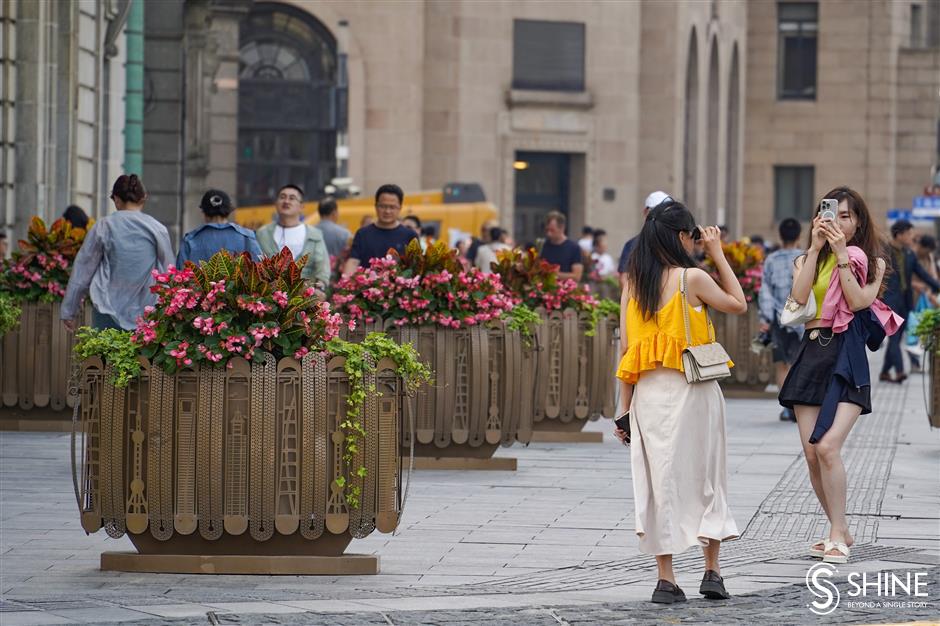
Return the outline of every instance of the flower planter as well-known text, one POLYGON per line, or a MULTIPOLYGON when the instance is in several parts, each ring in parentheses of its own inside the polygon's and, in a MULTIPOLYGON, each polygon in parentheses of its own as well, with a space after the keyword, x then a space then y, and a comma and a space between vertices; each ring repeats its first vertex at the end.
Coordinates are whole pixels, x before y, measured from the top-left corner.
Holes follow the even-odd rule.
POLYGON ((383 331, 400 343, 411 344, 434 373, 434 385, 419 389, 413 397, 405 397, 403 405, 402 454, 407 457, 413 451, 417 469, 516 469, 515 458, 491 459, 497 449, 518 442, 526 444, 532 440, 537 360, 536 350, 525 347, 521 334, 507 329, 478 326, 462 329, 449 329, 438 326, 396 326, 390 322, 384 325, 374 323, 364 324, 356 331, 344 333, 347 339, 354 341, 369 332, 383 331), (412 426, 416 437, 411 440, 412 426))
POLYGON ((351 466, 367 468, 365 478, 355 480, 361 488, 360 507, 349 506, 338 479, 344 475, 342 423, 349 386, 342 359, 311 352, 300 361, 266 355, 263 364, 233 358, 229 369, 201 366, 169 376, 143 359, 141 375, 122 390, 108 383, 111 367, 92 357, 81 364, 81 462, 75 473, 83 528, 90 533, 103 528, 112 538, 127 534, 140 554, 103 554, 102 568, 154 571, 237 573, 377 573, 378 557, 342 557, 350 541, 377 531, 388 533, 396 529, 401 503, 399 451, 402 385, 390 360, 381 361, 374 376, 378 392, 367 399, 361 416, 366 433, 351 466))
POLYGON ((709 311, 710 316, 714 324, 717 339, 727 351, 735 365, 731 370, 732 376, 721 383, 730 392, 740 391, 746 393, 763 393, 764 389, 773 379, 773 371, 772 352, 769 348, 755 354, 751 349, 751 342, 758 333, 760 324, 756 306, 750 306, 747 315, 738 316, 709 311))
POLYGON ((929 375, 928 406, 927 410, 929 422, 932 428, 940 428, 940 354, 938 354, 938 346, 940 346, 940 329, 936 329, 925 345, 925 352, 929 361, 929 369, 926 375, 929 375))
POLYGON ((2 392, 2 405, 9 410, 4 413, 16 418, 27 418, 16 422, 20 426, 29 427, 29 421, 39 419, 54 419, 67 420, 72 416, 68 409, 74 406, 75 398, 68 395, 68 381, 72 367, 73 334, 67 331, 59 318, 60 303, 43 303, 23 302, 20 326, 0 337, 0 388, 2 392))
POLYGON ((596 420, 602 415, 611 417, 616 409, 615 402, 616 380, 615 374, 619 355, 619 321, 614 315, 599 321, 594 336, 587 336, 590 318, 586 313, 579 314, 572 309, 551 312, 539 311, 544 322, 538 327, 538 375, 536 383, 535 430, 571 432, 579 432, 589 419, 596 420))

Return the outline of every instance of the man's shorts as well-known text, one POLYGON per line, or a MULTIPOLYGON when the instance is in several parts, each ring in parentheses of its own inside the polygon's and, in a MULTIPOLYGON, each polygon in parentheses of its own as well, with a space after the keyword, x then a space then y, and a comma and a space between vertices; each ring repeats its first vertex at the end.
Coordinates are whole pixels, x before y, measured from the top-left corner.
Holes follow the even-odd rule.
POLYGON ((801 341, 801 336, 791 328, 782 326, 775 322, 771 327, 770 331, 773 350, 773 359, 774 363, 781 362, 789 364, 793 364, 797 357, 801 341))

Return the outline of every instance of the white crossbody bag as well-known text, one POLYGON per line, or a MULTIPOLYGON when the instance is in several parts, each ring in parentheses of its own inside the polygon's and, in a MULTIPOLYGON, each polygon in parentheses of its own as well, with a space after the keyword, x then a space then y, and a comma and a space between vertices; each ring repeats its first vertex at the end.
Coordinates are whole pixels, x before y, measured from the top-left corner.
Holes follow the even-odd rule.
POLYGON ((683 368, 688 383, 696 383, 722 379, 732 376, 728 364, 729 356, 721 344, 716 341, 714 334, 714 329, 707 315, 707 306, 703 304, 706 314, 706 324, 710 332, 710 342, 702 345, 692 346, 686 287, 686 277, 687 269, 683 269, 680 282, 685 330, 688 347, 682 353, 683 368))

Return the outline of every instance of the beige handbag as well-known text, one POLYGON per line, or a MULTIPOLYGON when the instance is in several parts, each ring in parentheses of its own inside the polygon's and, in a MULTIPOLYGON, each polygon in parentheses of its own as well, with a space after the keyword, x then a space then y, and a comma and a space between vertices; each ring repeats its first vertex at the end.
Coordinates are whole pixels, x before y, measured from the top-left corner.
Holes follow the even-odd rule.
POLYGON ((683 368, 688 383, 704 382, 726 378, 732 376, 728 364, 730 358, 722 345, 715 340, 713 327, 707 315, 707 306, 703 304, 706 311, 706 323, 711 333, 711 342, 696 346, 692 346, 686 287, 686 277, 687 269, 683 269, 680 282, 685 330, 688 347, 682 353, 683 368))
POLYGON ((814 295, 811 291, 805 304, 801 305, 789 295, 780 314, 779 319, 781 325, 793 327, 798 327, 816 319, 817 308, 814 295))

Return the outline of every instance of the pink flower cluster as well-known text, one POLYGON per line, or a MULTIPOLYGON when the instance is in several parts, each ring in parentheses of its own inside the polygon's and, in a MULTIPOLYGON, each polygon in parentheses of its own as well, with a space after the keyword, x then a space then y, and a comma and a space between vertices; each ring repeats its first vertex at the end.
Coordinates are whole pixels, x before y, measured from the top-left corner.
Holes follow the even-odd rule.
POLYGON ((499 318, 514 305, 513 298, 504 292, 498 275, 481 273, 477 268, 456 272, 440 269, 419 273, 402 266, 393 256, 374 260, 368 268, 360 268, 352 275, 340 279, 336 285, 332 301, 335 306, 354 321, 369 323, 381 320, 392 320, 395 326, 433 324, 456 329, 482 324, 499 318))
POLYGON ((141 348, 142 354, 171 372, 199 361, 219 363, 233 357, 256 358, 259 351, 272 352, 276 357, 293 355, 300 357, 312 350, 323 350, 326 342, 339 335, 340 329, 347 322, 326 303, 313 299, 313 289, 306 286, 298 274, 278 274, 251 260, 238 258, 239 269, 226 279, 209 275, 206 268, 190 265, 183 269, 171 267, 166 273, 154 272, 154 284, 150 289, 156 296, 156 306, 147 308, 138 321, 132 338, 141 348), (256 291, 249 291, 248 285, 257 286, 256 291))

